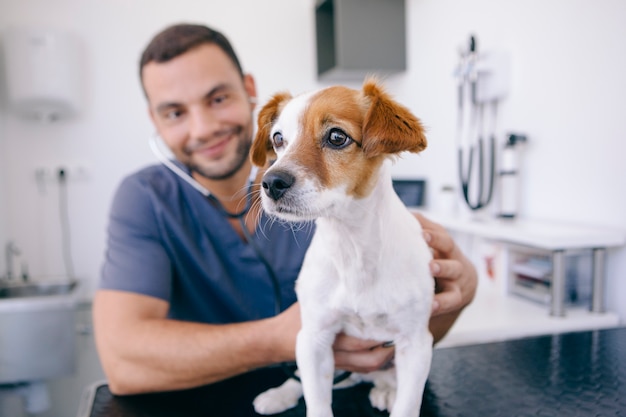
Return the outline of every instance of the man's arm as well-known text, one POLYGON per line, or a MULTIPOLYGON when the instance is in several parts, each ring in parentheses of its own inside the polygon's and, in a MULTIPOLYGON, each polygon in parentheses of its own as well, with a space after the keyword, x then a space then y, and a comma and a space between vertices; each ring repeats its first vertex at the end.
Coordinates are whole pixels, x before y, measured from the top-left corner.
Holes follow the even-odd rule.
POLYGON ((297 308, 291 308, 281 315, 268 319, 243 323, 223 325, 212 325, 171 320, 166 317, 169 306, 167 302, 156 298, 128 292, 109 290, 99 290, 95 295, 93 311, 96 341, 100 359, 112 392, 121 395, 189 388, 215 382, 256 368, 283 361, 294 361, 295 336, 300 326, 299 312, 297 308))
MULTIPOLYGON (((299 304, 295 304, 279 315, 266 319, 235 324, 215 325, 178 321, 167 318, 168 303, 157 298, 128 292, 109 290, 99 290, 96 294, 93 308, 96 342, 100 359, 108 380, 109 387, 114 394, 124 395, 191 388, 215 382, 258 368, 282 362, 291 362, 295 360, 295 338, 301 326, 299 304)), ((382 347, 380 341, 368 341, 342 335, 334 349, 337 368, 365 372, 378 369, 388 362, 393 353, 393 347, 382 347)))
MULTIPOLYGON (((126 292, 110 290, 99 290, 94 300, 94 321, 98 351, 112 391, 117 394, 127 394, 189 388, 221 380, 260 367, 285 361, 293 361, 295 357, 295 339, 300 326, 299 307, 297 303, 281 314, 269 319, 229 325, 213 325, 176 321, 167 318, 168 303, 157 298, 126 292)), ((443 227, 417 215, 423 227, 425 236, 435 255, 430 267, 437 282, 437 289, 430 326, 435 342, 441 340, 452 326, 461 312, 473 299, 477 284, 476 270, 455 244, 443 227)), ((379 341, 363 341, 340 334, 334 345, 336 366, 340 369, 367 372, 378 369, 389 361, 393 354, 393 347, 387 347, 379 341)))

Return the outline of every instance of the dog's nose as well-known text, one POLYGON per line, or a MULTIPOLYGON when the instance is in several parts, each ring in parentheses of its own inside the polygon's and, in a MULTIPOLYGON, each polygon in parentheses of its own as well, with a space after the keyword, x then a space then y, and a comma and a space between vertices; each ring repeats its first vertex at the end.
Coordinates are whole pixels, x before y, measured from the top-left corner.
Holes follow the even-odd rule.
POLYGON ((275 201, 279 200, 285 193, 295 182, 295 177, 289 173, 284 171, 277 171, 275 172, 269 172, 264 175, 262 181, 262 186, 266 194, 275 201))

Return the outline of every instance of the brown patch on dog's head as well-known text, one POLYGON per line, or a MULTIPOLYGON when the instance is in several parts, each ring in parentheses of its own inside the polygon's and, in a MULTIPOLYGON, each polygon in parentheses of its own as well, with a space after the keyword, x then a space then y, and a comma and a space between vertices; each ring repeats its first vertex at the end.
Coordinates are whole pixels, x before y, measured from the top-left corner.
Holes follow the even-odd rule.
MULTIPOLYGON (((391 155, 396 155, 402 152, 419 152, 426 148, 427 142, 421 122, 405 107, 392 99, 372 77, 365 81, 361 92, 343 87, 333 87, 323 90, 312 98, 305 121, 304 131, 312 133, 311 138, 319 138, 324 132, 333 127, 341 127, 359 146, 348 147, 340 152, 322 149, 322 154, 310 155, 307 159, 318 167, 315 171, 321 180, 325 182, 325 186, 332 187, 342 182, 348 186, 348 193, 358 198, 369 194, 376 181, 376 176, 382 161, 391 155)), ((309 153, 315 148, 306 144, 309 153)))
POLYGON ((333 188, 349 176, 355 173, 351 164, 360 152, 355 144, 340 150, 334 149, 324 142, 331 129, 340 129, 357 143, 361 142, 361 128, 363 121, 363 113, 358 98, 358 92, 343 86, 333 86, 320 91, 312 95, 308 101, 301 120, 302 132, 301 136, 293 145, 294 150, 290 156, 298 166, 306 167, 306 170, 314 174, 322 187, 333 188))
POLYGON ((271 169, 288 169, 296 177, 313 179, 319 189, 332 189, 345 188, 346 193, 356 198, 361 198, 369 194, 377 182, 377 174, 382 163, 388 156, 404 152, 419 152, 427 146, 422 124, 407 108, 394 101, 378 84, 374 79, 367 79, 360 91, 341 86, 330 87, 311 94, 293 98, 287 93, 276 94, 261 110, 258 119, 259 127, 251 152, 252 161, 259 166, 265 165, 268 158, 276 158, 270 135, 275 124, 279 128, 289 146, 287 150, 271 169), (328 142, 329 134, 338 130, 345 133, 352 140, 348 146, 333 146, 328 142), (295 118, 288 121, 282 117, 295 118), (291 127, 296 122, 298 129, 291 127))
POLYGON ((280 112, 285 105, 292 97, 289 93, 283 92, 274 95, 264 106, 259 113, 258 118, 258 129, 250 151, 251 161, 256 165, 261 167, 265 166, 268 160, 276 157, 272 144, 270 136, 270 132, 273 124, 277 118, 280 112))
POLYGON ((416 153, 426 148, 427 142, 421 122, 405 107, 391 99, 373 79, 367 79, 363 86, 363 92, 365 99, 370 102, 363 126, 363 151, 370 157, 385 154, 395 154, 406 151, 416 153))

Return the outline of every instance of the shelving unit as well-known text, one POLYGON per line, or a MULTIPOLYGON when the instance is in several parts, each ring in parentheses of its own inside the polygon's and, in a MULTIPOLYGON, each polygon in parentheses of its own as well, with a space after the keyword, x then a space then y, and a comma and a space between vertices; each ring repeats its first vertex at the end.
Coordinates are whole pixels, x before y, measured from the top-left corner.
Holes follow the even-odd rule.
POLYGON ((480 220, 445 215, 419 210, 426 217, 442 225, 453 234, 465 234, 501 244, 506 248, 505 274, 509 284, 516 272, 510 268, 519 267, 519 254, 536 256, 551 263, 549 272, 550 286, 543 303, 511 294, 510 286, 504 291, 491 282, 481 279, 475 301, 466 309, 448 335, 438 346, 442 347, 470 343, 488 342, 520 337, 580 330, 614 327, 620 324, 618 315, 605 311, 603 302, 604 296, 604 278, 605 249, 626 244, 626 236, 623 231, 561 223, 523 220, 502 220, 498 219, 480 220), (590 305, 574 306, 566 304, 566 255, 588 251, 592 257, 592 268, 590 305))

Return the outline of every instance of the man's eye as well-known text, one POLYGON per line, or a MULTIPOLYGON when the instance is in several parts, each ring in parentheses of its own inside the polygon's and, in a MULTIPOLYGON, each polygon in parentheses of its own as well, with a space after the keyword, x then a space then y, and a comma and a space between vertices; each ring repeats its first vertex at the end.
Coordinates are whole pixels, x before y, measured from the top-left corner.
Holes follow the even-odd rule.
POLYGON ((284 139, 282 133, 278 132, 275 132, 272 137, 272 141, 274 148, 279 148, 283 146, 284 144, 284 139))
POLYGON ((182 115, 182 111, 175 109, 177 110, 171 110, 167 111, 164 115, 164 118, 168 120, 175 120, 181 116, 182 115))
POLYGON ((216 96, 212 98, 212 103, 217 105, 222 104, 228 99, 228 96, 225 94, 217 96, 216 96))
POLYGON ((343 130, 336 128, 332 128, 327 134, 324 142, 329 145, 333 148, 337 149, 341 149, 349 145, 353 141, 351 137, 346 134, 343 130))

